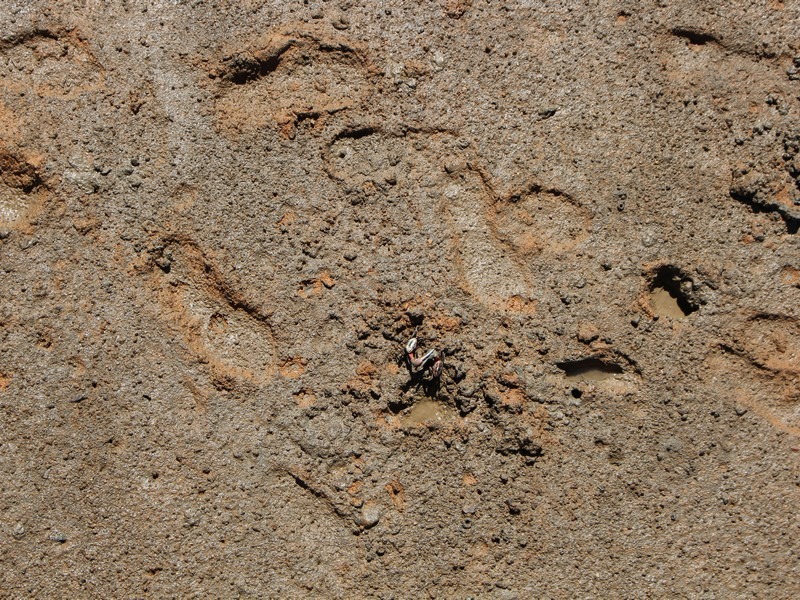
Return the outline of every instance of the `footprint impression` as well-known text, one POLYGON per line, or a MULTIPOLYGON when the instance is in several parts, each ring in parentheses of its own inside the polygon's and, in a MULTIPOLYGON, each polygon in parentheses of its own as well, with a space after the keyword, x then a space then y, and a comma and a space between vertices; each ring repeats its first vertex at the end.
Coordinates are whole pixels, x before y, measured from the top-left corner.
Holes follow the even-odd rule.
MULTIPOLYGON (((672 28, 671 34, 657 42, 661 47, 660 61, 669 80, 677 84, 669 87, 675 90, 694 89, 693 112, 687 118, 696 122, 695 128, 707 127, 714 116, 747 123, 768 122, 787 114, 781 107, 785 98, 793 98, 796 84, 787 76, 788 56, 769 56, 757 38, 747 31, 743 22, 717 20, 711 28, 682 23, 672 28), (726 73, 738 73, 736 78, 725 77, 726 73), (748 81, 747 87, 740 86, 739 81, 748 81)), ((728 190, 731 199, 747 206, 755 213, 765 212, 778 214, 786 224, 788 233, 795 234, 800 226, 800 213, 795 202, 799 197, 797 168, 791 167, 799 150, 790 128, 785 136, 753 135, 733 152, 711 149, 706 154, 706 168, 695 170, 706 181, 696 183, 697 188, 728 190), (753 167, 741 168, 751 162, 753 167)), ((783 128, 777 123, 776 132, 783 128)))
POLYGON ((27 146, 37 145, 36 136, 41 138, 48 127, 55 128, 61 126, 53 121, 53 113, 82 94, 99 90, 104 84, 104 71, 76 32, 62 29, 37 28, 19 33, 0 40, 0 79, 3 83, 0 89, 0 133, 2 140, 0 147, 0 227, 26 230, 45 204, 50 195, 49 188, 42 176, 42 166, 48 157, 39 150, 33 152, 23 149, 27 146))
POLYGON ((357 127, 335 135, 324 152, 326 171, 330 178, 342 185, 354 204, 346 213, 355 228, 362 222, 375 223, 376 241, 363 240, 372 244, 373 267, 380 273, 386 265, 390 265, 390 273, 403 273, 396 285, 411 296, 441 278, 447 279, 451 276, 442 269, 446 266, 436 258, 440 255, 439 243, 446 238, 447 230, 442 218, 437 199, 443 184, 442 173, 431 167, 438 158, 439 134, 389 133, 373 127, 357 127))
POLYGON ((308 119, 321 122, 328 116, 362 104, 372 91, 370 80, 377 72, 361 48, 344 38, 307 29, 296 29, 278 33, 252 44, 249 48, 223 59, 222 66, 212 75, 221 80, 220 97, 215 106, 216 117, 223 130, 252 130, 276 123, 284 135, 292 138, 299 122, 308 119))
POLYGON ((47 189, 39 174, 38 159, 34 158, 25 159, 0 147, 0 228, 26 229, 42 208, 49 194, 47 189))
POLYGON ((708 364, 712 372, 725 380, 726 384, 734 388, 734 400, 758 414, 780 430, 800 436, 800 322, 794 317, 771 314, 759 314, 750 318, 736 328, 729 342, 720 345, 719 350, 708 359, 708 364))
POLYGON ((70 100, 85 92, 100 89, 104 84, 104 70, 92 54, 87 45, 74 30, 39 28, 23 32, 0 41, 0 53, 4 59, 0 63, 0 74, 5 90, 14 93, 32 93, 34 97, 70 100))
POLYGON ((532 266, 571 251, 588 237, 591 221, 590 212, 560 190, 546 190, 536 186, 507 198, 499 198, 483 172, 469 142, 450 133, 435 130, 395 133, 364 127, 339 134, 330 145, 326 156, 329 175, 355 189, 385 189, 396 184, 410 199, 407 220, 412 220, 425 235, 439 235, 448 241, 451 260, 457 269, 454 282, 488 307, 516 312, 534 312, 538 294, 532 266))
POLYGON ((173 238, 166 242, 158 262, 161 270, 154 273, 154 283, 165 321, 180 332, 187 347, 201 361, 208 364, 218 383, 224 386, 232 381, 263 383, 271 378, 275 370, 275 345, 268 318, 233 285, 222 274, 210 256, 203 252, 190 240, 173 238))

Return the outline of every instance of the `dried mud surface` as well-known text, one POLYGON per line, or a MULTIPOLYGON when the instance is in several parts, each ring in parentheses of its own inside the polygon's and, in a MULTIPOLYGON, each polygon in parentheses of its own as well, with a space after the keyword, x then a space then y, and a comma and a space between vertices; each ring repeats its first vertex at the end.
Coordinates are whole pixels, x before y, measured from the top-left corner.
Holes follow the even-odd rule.
POLYGON ((793 598, 800 593, 800 47, 800 6, 790 1, 491 2, 484 0, 378 3, 343 0, 297 2, 116 0, 101 2, 5 0, 0 12, 0 597, 178 597, 793 598), (403 343, 416 332, 422 348, 440 348, 446 363, 440 381, 412 381, 402 359, 403 343))

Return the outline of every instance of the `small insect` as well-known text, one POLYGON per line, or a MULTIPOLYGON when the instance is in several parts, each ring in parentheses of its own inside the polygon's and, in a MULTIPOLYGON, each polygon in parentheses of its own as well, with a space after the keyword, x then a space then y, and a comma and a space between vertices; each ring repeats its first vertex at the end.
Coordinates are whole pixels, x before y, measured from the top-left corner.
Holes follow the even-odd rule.
POLYGON ((417 357, 415 352, 418 346, 418 342, 416 337, 412 337, 405 345, 405 354, 412 373, 418 373, 426 370, 430 366, 431 375, 435 378, 440 376, 442 368, 442 360, 440 352, 434 349, 431 349, 424 353, 421 357, 417 357))

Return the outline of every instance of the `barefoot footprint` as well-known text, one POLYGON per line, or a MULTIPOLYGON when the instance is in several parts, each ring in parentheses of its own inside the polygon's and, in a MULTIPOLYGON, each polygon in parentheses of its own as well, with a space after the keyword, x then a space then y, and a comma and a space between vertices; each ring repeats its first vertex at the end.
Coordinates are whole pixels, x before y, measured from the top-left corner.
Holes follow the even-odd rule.
POLYGON ((520 312, 533 312, 535 308, 535 291, 531 277, 515 248, 503 244, 496 234, 493 225, 493 208, 490 193, 477 173, 467 169, 458 179, 445 187, 442 194, 454 249, 455 262, 459 266, 466 289, 482 303, 490 307, 520 312))
POLYGON ((587 210, 558 190, 544 191, 536 187, 508 200, 499 199, 479 169, 477 160, 463 142, 450 133, 438 131, 417 131, 409 133, 391 133, 368 126, 338 134, 331 144, 326 157, 329 176, 354 188, 385 189, 395 181, 416 199, 409 217, 426 230, 434 228, 449 241, 452 260, 458 271, 456 282, 482 303, 494 308, 520 312, 533 312, 538 294, 531 267, 536 260, 546 260, 573 249, 588 237, 591 218, 587 210))
POLYGON ((759 314, 747 320, 735 330, 730 344, 723 344, 718 352, 712 354, 708 362, 711 372, 735 384, 734 400, 749 408, 779 429, 800 437, 800 324, 796 318, 783 315, 759 314))
POLYGON ((0 114, 0 227, 25 230, 43 207, 50 193, 41 173, 46 156, 41 150, 32 152, 21 149, 42 144, 33 140, 46 137, 52 121, 44 117, 82 94, 98 90, 103 84, 104 71, 74 30, 39 28, 16 33, 0 40, 0 114), (52 104, 41 103, 43 98, 55 100, 52 104))
POLYGON ((70 32, 59 29, 37 29, 19 33, 0 41, 0 50, 5 60, 0 61, 0 77, 6 90, 15 93, 33 93, 34 97, 44 97, 71 100, 83 93, 99 89, 104 85, 104 70, 86 45, 74 31, 70 32))
POLYGON ((201 361, 207 363, 217 379, 223 383, 229 380, 263 383, 271 378, 275 369, 275 345, 267 316, 251 303, 223 277, 215 263, 192 242, 185 240, 171 240, 165 245, 164 254, 170 261, 161 263, 168 273, 155 272, 158 295, 166 321, 180 332, 189 350, 201 361))
POLYGON ((224 128, 239 130, 258 129, 273 121, 279 125, 283 134, 292 137, 298 123, 304 119, 322 119, 327 116, 362 104, 372 90, 370 80, 377 72, 358 46, 343 38, 305 28, 299 28, 271 35, 224 59, 221 67, 214 74, 220 81, 220 97, 215 106, 218 121, 224 128))
MULTIPOLYGON (((459 147, 455 135, 439 131, 421 131, 406 133, 393 133, 369 127, 362 127, 338 134, 329 148, 327 162, 329 175, 355 189, 378 189, 387 194, 392 181, 403 189, 410 199, 406 208, 406 218, 398 214, 397 220, 413 221, 418 231, 417 237, 446 239, 450 245, 449 253, 458 271, 454 281, 482 302, 493 307, 513 307, 516 300, 521 298, 520 305, 528 305, 530 287, 525 274, 509 256, 508 251, 494 238, 489 217, 489 194, 480 176, 468 165, 468 155, 459 147)), ((434 271, 431 265, 410 263, 403 268, 405 272, 422 268, 422 281, 429 280, 424 273, 434 271)))

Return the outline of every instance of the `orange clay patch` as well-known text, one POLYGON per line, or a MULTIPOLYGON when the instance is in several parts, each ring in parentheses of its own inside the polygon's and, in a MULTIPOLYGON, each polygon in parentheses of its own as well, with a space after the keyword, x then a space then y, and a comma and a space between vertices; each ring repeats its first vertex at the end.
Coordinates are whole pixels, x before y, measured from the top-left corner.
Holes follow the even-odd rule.
POLYGON ((301 376, 305 371, 305 359, 301 357, 292 357, 283 362, 279 369, 281 375, 286 378, 295 379, 301 376))
POLYGON ((513 407, 520 406, 524 403, 525 399, 525 395, 521 390, 516 388, 512 388, 504 392, 500 395, 501 403, 507 406, 511 406, 513 407))
POLYGON ((331 289, 336 283, 328 271, 322 271, 316 278, 303 281, 301 286, 296 293, 301 297, 305 299, 322 294, 323 289, 331 289))
POLYGON ((780 278, 782 283, 789 285, 800 286, 800 270, 791 266, 785 266, 781 271, 780 278))
POLYGON ((309 389, 304 388, 298 392, 293 395, 297 404, 301 408, 306 408, 316 403, 317 398, 313 391, 309 389))
POLYGON ((462 477, 462 484, 466 486, 472 486, 477 484, 477 478, 471 473, 464 473, 462 477))
POLYGON ((406 503, 406 499, 404 487, 396 478, 384 486, 389 495, 395 509, 401 512, 404 510, 406 503))

